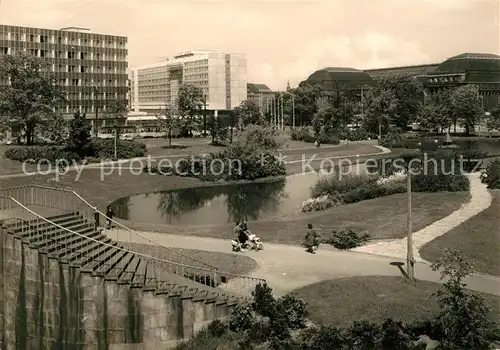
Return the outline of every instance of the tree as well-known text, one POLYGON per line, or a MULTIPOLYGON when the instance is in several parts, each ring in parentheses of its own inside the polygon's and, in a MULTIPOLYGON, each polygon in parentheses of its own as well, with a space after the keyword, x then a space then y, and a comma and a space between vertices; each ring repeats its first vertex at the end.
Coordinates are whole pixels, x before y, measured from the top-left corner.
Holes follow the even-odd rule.
POLYGON ((407 125, 417 119, 422 106, 423 90, 422 84, 416 79, 407 75, 397 75, 395 76, 384 76, 375 80, 375 87, 367 91, 365 101, 365 123, 367 130, 374 133, 379 131, 377 126, 381 125, 384 129, 390 124, 402 129, 406 129, 407 125))
POLYGON ((167 130, 168 147, 172 149, 172 139, 174 131, 179 130, 181 126, 180 116, 178 114, 176 106, 173 105, 169 107, 167 106, 160 110, 160 113, 155 114, 156 117, 163 129, 167 130))
POLYGON ((205 102, 205 98, 202 89, 197 86, 189 84, 182 84, 179 89, 177 104, 179 114, 182 118, 182 127, 184 131, 190 133, 194 126, 196 122, 196 117, 200 116, 205 102))
POLYGON ((423 85, 418 80, 411 76, 402 74, 403 75, 386 76, 376 79, 376 85, 378 90, 385 91, 390 91, 393 95, 395 100, 395 104, 394 108, 389 115, 390 119, 390 123, 402 129, 406 128, 408 124, 414 121, 418 115, 422 106, 423 94, 423 85))
POLYGON ((218 117, 212 116, 209 122, 209 128, 211 135, 212 139, 211 143, 214 145, 218 144, 222 144, 227 138, 228 134, 228 130, 226 126, 224 124, 221 117, 220 116, 218 117))
POLYGON ((36 132, 46 139, 50 140, 56 144, 61 144, 67 141, 68 124, 67 122, 60 113, 56 113, 53 118, 42 122, 37 125, 36 132))
POLYGON ((494 330, 494 325, 488 318, 488 309, 482 297, 478 294, 470 291, 466 289, 465 279, 474 273, 474 267, 472 263, 458 251, 446 249, 442 257, 432 265, 432 270, 441 272, 441 278, 444 282, 441 289, 436 294, 437 300, 441 308, 441 312, 438 317, 438 322, 443 332, 443 339, 441 339, 439 348, 444 349, 490 349, 490 338, 494 330))
POLYGON ((486 120, 488 131, 495 130, 500 130, 500 108, 498 107, 494 109, 490 112, 490 113, 486 120))
POLYGON ((303 85, 289 91, 290 94, 293 94, 294 98, 294 107, 290 102, 285 105, 286 109, 285 113, 291 116, 293 112, 290 108, 295 107, 295 115, 297 123, 296 122, 297 126, 311 125, 314 115, 317 112, 318 108, 317 102, 324 94, 320 87, 307 85, 303 85))
POLYGON ((423 106, 422 110, 421 110, 417 120, 421 126, 427 129, 435 129, 436 133, 438 134, 444 130, 444 129, 449 128, 452 122, 449 96, 450 98, 449 90, 445 90, 437 94, 436 94, 430 102, 423 106))
POLYGON ((239 106, 234 109, 234 115, 240 127, 245 126, 250 124, 259 125, 265 125, 266 121, 258 105, 254 102, 250 100, 244 100, 239 106))
POLYGON ((464 127, 466 136, 470 135, 475 131, 475 126, 480 120, 484 112, 483 111, 481 100, 477 87, 470 85, 466 85, 460 87, 453 91, 451 98, 451 104, 452 114, 455 120, 459 120, 462 127, 464 127))
POLYGON ((128 107, 125 101, 117 100, 113 100, 107 107, 107 114, 113 118, 117 119, 121 119, 126 117, 126 115, 128 112, 128 107))
POLYGON ((89 148, 91 144, 91 127, 90 123, 86 119, 86 115, 78 112, 75 113, 73 118, 70 122, 68 142, 68 148, 72 150, 81 156, 86 156, 89 151, 89 148))
POLYGON ((26 134, 26 143, 31 146, 34 142, 35 131, 37 126, 41 121, 51 119, 57 116, 56 109, 59 103, 65 100, 64 94, 61 88, 55 84, 55 75, 50 71, 48 61, 42 58, 35 57, 21 51, 14 55, 4 55, 0 56, 0 79, 6 80, 10 79, 10 84, 0 86, 0 112, 2 124, 17 123, 26 134))
POLYGON ((363 116, 363 128, 370 133, 378 133, 388 129, 388 127, 392 120, 396 119, 397 99, 395 94, 392 90, 386 89, 382 89, 377 87, 368 91, 364 102, 365 106, 365 112, 363 116))

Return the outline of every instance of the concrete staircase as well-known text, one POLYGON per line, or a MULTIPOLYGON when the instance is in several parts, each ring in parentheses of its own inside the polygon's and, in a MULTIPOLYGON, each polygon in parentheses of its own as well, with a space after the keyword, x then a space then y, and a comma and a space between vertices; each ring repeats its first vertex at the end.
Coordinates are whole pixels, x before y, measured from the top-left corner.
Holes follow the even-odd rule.
POLYGON ((133 288, 140 288, 144 291, 151 291, 157 294, 180 295, 198 300, 203 300, 231 306, 246 299, 237 288, 226 288, 235 292, 230 294, 218 287, 231 286, 230 278, 220 278, 217 282, 210 276, 202 276, 188 266, 182 273, 172 273, 168 266, 163 266, 164 262, 150 258, 127 248, 103 234, 100 228, 96 228, 77 212, 47 217, 46 219, 31 220, 24 225, 14 224, 6 224, 7 232, 13 234, 15 238, 20 239, 32 249, 36 249, 40 254, 46 254, 48 258, 55 259, 62 264, 68 264, 70 268, 78 268, 80 272, 90 274, 94 277, 100 277, 108 281, 114 281, 120 285, 127 285, 133 288))

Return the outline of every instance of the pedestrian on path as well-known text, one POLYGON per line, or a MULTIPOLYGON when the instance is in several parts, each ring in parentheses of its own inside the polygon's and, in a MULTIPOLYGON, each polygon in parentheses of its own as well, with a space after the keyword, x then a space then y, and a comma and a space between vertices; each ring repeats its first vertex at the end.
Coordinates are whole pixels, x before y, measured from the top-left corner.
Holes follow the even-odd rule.
POLYGON ((308 231, 305 238, 305 243, 307 250, 307 252, 314 254, 316 254, 315 253, 319 246, 319 239, 320 237, 314 229, 312 224, 308 224, 308 231))
POLYGON ((107 208, 106 215, 106 229, 111 229, 112 225, 112 220, 114 216, 114 213, 111 207, 112 206, 108 206, 107 208))

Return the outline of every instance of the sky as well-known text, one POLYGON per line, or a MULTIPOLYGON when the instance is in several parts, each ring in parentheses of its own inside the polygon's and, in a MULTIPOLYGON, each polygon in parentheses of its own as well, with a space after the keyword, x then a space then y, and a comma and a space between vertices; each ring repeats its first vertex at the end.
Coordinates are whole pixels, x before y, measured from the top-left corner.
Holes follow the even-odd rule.
POLYGON ((0 0, 0 23, 57 29, 69 26, 86 27, 97 33, 128 36, 128 48, 129 66, 152 63, 175 54, 193 49, 218 49, 228 52, 247 53, 248 82, 267 84, 271 89, 283 89, 289 80, 293 87, 318 69, 329 67, 349 67, 364 69, 416 64, 439 63, 452 56, 466 52, 478 52, 500 54, 500 0, 481 1, 439 0, 420 1, 414 0, 345 1, 252 1, 228 0, 224 1, 114 0, 0 0))

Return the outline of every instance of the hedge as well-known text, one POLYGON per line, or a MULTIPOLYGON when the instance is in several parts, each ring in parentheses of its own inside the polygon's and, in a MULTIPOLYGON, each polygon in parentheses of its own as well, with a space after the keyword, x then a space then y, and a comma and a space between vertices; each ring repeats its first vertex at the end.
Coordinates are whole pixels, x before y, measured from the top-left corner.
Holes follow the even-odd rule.
MULTIPOLYGON (((6 149, 5 153, 5 157, 15 161, 37 163, 41 161, 48 161, 54 164, 58 161, 64 160, 71 163, 82 161, 82 157, 78 155, 78 153, 63 146, 17 146, 6 149)), ((88 159, 99 160, 106 160, 114 158, 114 140, 93 140, 89 148, 88 159)), ((127 159, 145 156, 147 149, 145 144, 131 141, 120 140, 117 146, 117 158, 122 159, 127 159)))

